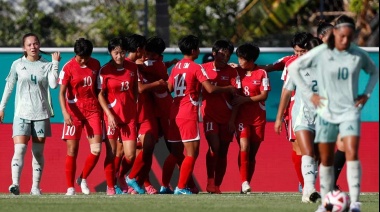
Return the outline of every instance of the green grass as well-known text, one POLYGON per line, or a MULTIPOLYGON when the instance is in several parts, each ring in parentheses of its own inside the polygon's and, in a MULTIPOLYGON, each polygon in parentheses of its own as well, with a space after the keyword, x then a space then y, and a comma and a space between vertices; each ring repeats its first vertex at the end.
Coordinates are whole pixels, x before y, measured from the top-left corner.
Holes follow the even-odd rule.
MULTIPOLYGON (((301 203, 301 194, 297 193, 252 193, 249 195, 244 195, 233 193, 228 193, 220 195, 212 195, 204 193, 196 195, 126 195, 106 196, 105 193, 95 193, 90 195, 65 196, 62 194, 45 194, 42 196, 33 196, 24 194, 16 196, 5 194, 0 194, 0 211, 15 212, 43 212, 48 211, 59 212, 61 211, 74 212, 116 211, 141 212, 145 211, 154 212, 180 211, 181 212, 193 211, 200 212, 232 212, 244 211, 251 212, 257 211, 264 212, 270 212, 275 211, 288 212, 316 211, 318 204, 307 204, 301 203)), ((364 193, 360 196, 360 200, 363 204, 362 211, 367 212, 372 212, 379 211, 379 193, 364 193)))

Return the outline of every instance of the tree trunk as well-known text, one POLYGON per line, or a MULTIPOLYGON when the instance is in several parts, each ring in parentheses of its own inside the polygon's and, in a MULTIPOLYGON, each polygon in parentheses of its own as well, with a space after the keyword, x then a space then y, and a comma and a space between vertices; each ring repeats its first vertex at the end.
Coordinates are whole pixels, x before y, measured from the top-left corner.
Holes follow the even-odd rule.
POLYGON ((170 40, 169 19, 168 4, 168 0, 156 0, 156 30, 157 36, 161 37, 165 42, 165 43, 168 48, 170 44, 170 40))

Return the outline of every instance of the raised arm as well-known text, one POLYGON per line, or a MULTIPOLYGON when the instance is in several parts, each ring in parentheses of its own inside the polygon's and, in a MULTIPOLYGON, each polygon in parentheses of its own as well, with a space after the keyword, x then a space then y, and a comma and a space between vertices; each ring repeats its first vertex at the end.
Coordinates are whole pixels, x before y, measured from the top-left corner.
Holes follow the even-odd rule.
POLYGON ((49 71, 48 72, 48 80, 49 86, 53 89, 55 89, 58 85, 58 74, 59 62, 61 58, 59 52, 54 52, 52 55, 52 66, 51 66, 49 71))

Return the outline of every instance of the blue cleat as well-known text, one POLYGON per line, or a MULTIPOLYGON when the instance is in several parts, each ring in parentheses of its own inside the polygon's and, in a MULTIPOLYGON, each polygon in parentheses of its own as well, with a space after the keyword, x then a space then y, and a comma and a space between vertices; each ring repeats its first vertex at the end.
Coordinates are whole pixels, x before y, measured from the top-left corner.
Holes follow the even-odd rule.
POLYGON ((181 194, 188 195, 193 194, 190 190, 186 188, 182 189, 180 189, 177 187, 176 186, 174 193, 174 194, 179 195, 183 195, 181 194))
POLYGON ((299 181, 298 190, 301 194, 303 191, 302 185, 299 181))
POLYGON ((124 194, 120 188, 120 187, 116 185, 114 186, 115 192, 117 195, 122 194, 124 194))
POLYGON ((174 193, 170 188, 170 187, 161 186, 159 193, 160 194, 173 194, 174 193))
POLYGON ((126 178, 126 182, 128 185, 129 186, 133 188, 138 194, 145 194, 145 190, 138 184, 135 178, 131 179, 127 176, 126 178))

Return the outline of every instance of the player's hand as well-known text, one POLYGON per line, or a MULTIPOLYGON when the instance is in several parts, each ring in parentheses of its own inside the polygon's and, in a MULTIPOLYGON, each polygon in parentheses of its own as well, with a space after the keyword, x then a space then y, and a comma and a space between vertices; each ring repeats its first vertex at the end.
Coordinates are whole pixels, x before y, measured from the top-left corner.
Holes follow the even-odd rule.
POLYGON ((368 96, 363 94, 363 95, 358 96, 355 101, 355 106, 361 109, 366 103, 368 100, 368 96))
POLYGON ((282 123, 281 119, 279 120, 280 119, 276 119, 274 126, 274 130, 276 133, 276 134, 280 135, 282 131, 282 123))
POLYGON ((322 103, 323 98, 324 99, 326 98, 319 96, 319 95, 314 93, 310 99, 314 106, 317 107, 321 107, 325 105, 322 103))
POLYGON ((107 114, 108 122, 109 127, 113 129, 115 129, 117 127, 118 123, 114 115, 112 114, 107 114))
POLYGON ((54 52, 52 55, 52 60, 59 61, 61 60, 60 52, 54 52))
POLYGON ((233 68, 236 68, 240 66, 238 65, 240 64, 232 63, 227 64, 233 68))
POLYGON ((72 126, 73 124, 72 119, 70 115, 71 114, 65 113, 63 115, 64 119, 64 123, 68 126, 72 126))
POLYGON ((159 80, 155 82, 159 83, 158 84, 158 86, 168 87, 167 86, 167 82, 162 79, 159 80))
POLYGON ((234 95, 232 102, 233 107, 234 106, 238 106, 246 102, 247 102, 247 97, 246 97, 239 95, 234 95))
POLYGON ((136 64, 143 65, 144 63, 144 62, 143 58, 139 58, 141 59, 137 59, 135 62, 136 64))
POLYGON ((4 111, 0 111, 0 123, 3 123, 4 117, 4 111))

